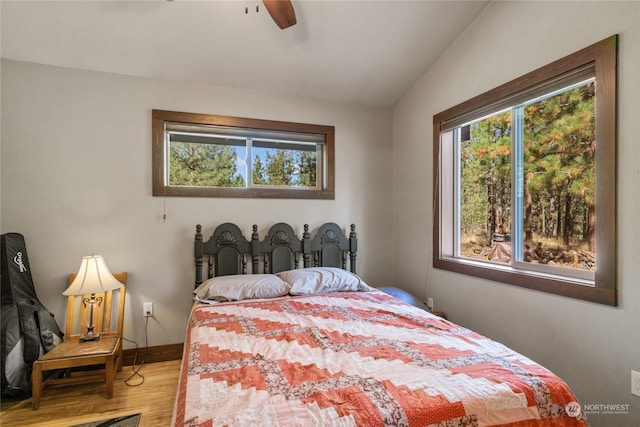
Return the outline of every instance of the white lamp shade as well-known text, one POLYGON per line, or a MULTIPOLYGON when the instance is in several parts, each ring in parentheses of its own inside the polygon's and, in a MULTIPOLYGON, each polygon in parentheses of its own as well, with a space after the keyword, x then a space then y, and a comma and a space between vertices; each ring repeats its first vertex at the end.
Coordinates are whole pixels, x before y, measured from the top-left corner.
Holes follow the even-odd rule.
POLYGON ((80 268, 76 277, 67 289, 63 293, 63 295, 82 295, 100 293, 119 288, 123 285, 109 271, 102 256, 100 255, 87 256, 82 258, 82 262, 80 268))

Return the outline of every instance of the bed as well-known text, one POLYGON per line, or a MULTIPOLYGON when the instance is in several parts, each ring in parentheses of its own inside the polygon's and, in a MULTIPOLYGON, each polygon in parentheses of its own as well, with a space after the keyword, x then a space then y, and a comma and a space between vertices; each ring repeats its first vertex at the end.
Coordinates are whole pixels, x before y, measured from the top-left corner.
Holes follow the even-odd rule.
POLYGON ((262 238, 256 225, 247 239, 237 224, 220 224, 206 241, 198 224, 194 244, 196 275, 195 302, 189 318, 172 426, 421 426, 587 426, 587 421, 568 385, 550 371, 505 346, 369 286, 356 275, 357 239, 354 225, 346 235, 336 223, 325 223, 312 234, 306 224, 300 237, 288 223, 274 224, 262 238))

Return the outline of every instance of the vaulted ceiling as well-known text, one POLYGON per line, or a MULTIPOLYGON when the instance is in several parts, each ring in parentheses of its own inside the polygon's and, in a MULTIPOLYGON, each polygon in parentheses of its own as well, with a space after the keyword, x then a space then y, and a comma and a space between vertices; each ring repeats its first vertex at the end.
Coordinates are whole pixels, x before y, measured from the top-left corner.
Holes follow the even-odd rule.
POLYGON ((358 1, 292 0, 298 23, 283 31, 276 26, 261 2, 255 0, 215 1, 164 0, 141 1, 4 1, 0 2, 1 24, 1 53, 3 58, 67 67, 181 81, 205 82, 219 86, 264 90, 313 98, 386 107, 394 105, 397 101, 487 5, 489 1, 358 1))

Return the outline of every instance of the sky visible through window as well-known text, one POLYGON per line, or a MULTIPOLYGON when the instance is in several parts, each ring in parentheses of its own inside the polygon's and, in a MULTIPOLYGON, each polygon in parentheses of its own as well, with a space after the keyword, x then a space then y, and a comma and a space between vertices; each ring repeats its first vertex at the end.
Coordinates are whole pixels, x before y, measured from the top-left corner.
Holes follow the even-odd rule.
MULTIPOLYGON (((244 182, 247 183, 247 160, 251 159, 246 159, 246 155, 247 151, 245 146, 240 147, 233 147, 236 154, 236 164, 238 173, 242 176, 244 182)), ((258 151, 254 150, 255 154, 262 160, 266 159, 266 150, 263 149, 258 151)))

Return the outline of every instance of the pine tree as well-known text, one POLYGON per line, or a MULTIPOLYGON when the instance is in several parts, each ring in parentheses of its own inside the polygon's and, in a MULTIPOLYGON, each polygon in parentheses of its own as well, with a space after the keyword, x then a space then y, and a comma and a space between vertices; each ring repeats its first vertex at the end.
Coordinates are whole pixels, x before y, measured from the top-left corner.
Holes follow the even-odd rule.
POLYGON ((252 185, 265 185, 267 182, 265 177, 266 171, 262 161, 258 155, 256 155, 254 161, 252 165, 252 185))
POLYGON ((170 148, 170 180, 169 185, 182 186, 240 187, 245 185, 243 177, 237 171, 235 150, 231 146, 221 145, 177 142, 172 142, 170 148))
POLYGON ((316 155, 315 151, 311 152, 299 150, 279 149, 269 149, 264 155, 263 159, 257 153, 254 159, 252 167, 252 183, 255 185, 263 185, 297 187, 316 187, 316 155))
MULTIPOLYGON (((560 238, 564 247, 569 248, 573 242, 588 242, 590 250, 594 251, 595 237, 595 85, 590 83, 538 101, 524 107, 523 186, 523 210, 523 232, 526 243, 533 244, 534 232, 539 236, 553 234, 560 238)), ((511 197, 511 113, 508 111, 471 123, 468 140, 460 142, 460 212, 461 234, 469 238, 480 235, 488 239, 496 232, 510 233, 511 197)))
POLYGON ((304 151, 300 151, 296 157, 297 177, 296 185, 303 187, 314 187, 317 185, 316 174, 317 165, 316 156, 316 152, 304 151))
POLYGON ((272 151, 267 152, 265 163, 265 172, 266 184, 277 186, 288 186, 292 184, 293 179, 292 177, 295 170, 293 163, 293 156, 288 150, 280 149, 276 149, 274 154, 272 151))
POLYGON ((558 235, 562 235, 563 245, 568 246, 574 237, 588 236, 590 250, 594 250, 593 225, 596 219, 589 216, 595 213, 595 127, 595 84, 584 85, 532 104, 525 109, 525 160, 526 192, 536 195, 536 199, 547 201, 552 194, 560 197, 563 201, 562 210, 556 211, 559 217, 557 225, 558 235), (577 233, 578 226, 583 229, 582 233, 577 233))

